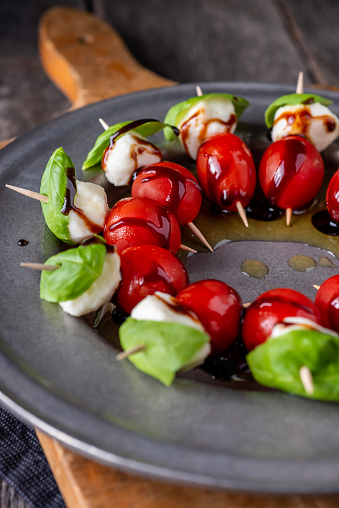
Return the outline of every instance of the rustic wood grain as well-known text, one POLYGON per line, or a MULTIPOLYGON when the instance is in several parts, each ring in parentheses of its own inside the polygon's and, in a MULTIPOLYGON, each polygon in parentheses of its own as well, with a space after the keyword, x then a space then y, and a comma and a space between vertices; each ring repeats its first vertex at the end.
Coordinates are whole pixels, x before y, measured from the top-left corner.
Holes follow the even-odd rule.
POLYGON ((339 504, 339 495, 325 496, 288 496, 244 494, 179 486, 141 478, 128 474, 113 470, 98 464, 94 466, 93 462, 63 448, 54 440, 45 436, 42 432, 38 432, 38 436, 48 459, 66 503, 69 508, 132 508, 207 508, 211 507, 216 508, 286 508, 290 507, 305 508, 337 508, 339 504))
POLYGON ((227 81, 264 81, 286 83, 295 83, 299 69, 305 71, 305 82, 312 82, 304 61, 290 36, 275 2, 271 0, 208 0, 172 0, 168 2, 153 0, 145 0, 138 2, 114 0, 114 8, 105 0, 94 0, 95 10, 119 32, 132 53, 143 65, 168 78, 181 82, 222 80, 227 81))
POLYGON ((126 93, 146 89, 171 85, 174 81, 169 81, 142 67, 132 56, 117 33, 113 31, 111 27, 99 19, 88 13, 65 7, 54 7, 42 17, 39 30, 39 45, 41 59, 46 72, 52 80, 72 102, 74 109, 99 100, 126 93))
MULTIPOLYGON (((40 63, 37 48, 37 38, 38 26, 41 15, 50 7, 55 4, 55 0, 17 0, 13 1, 7 0, 0 0, 0 38, 1 42, 0 61, 0 140, 14 137, 27 131, 54 116, 59 115, 68 109, 69 103, 59 90, 54 87, 44 72, 40 63)), ((58 0, 58 4, 66 4, 84 8, 86 3, 82 0, 58 0)))
POLYGON ((324 86, 330 85, 339 86, 339 62, 338 39, 339 2, 335 0, 321 0, 320 2, 312 0, 278 0, 280 5, 284 7, 288 17, 289 30, 293 33, 296 28, 296 46, 299 46, 300 51, 303 56, 305 64, 313 80, 324 86))

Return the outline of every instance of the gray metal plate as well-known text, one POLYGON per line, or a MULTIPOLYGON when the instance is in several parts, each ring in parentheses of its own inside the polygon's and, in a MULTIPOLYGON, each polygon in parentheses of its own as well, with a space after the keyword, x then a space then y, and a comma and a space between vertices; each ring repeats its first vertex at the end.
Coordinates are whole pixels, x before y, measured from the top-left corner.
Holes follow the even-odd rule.
MULTIPOLYGON (((339 405, 310 401, 276 392, 239 391, 180 377, 169 389, 139 372, 128 362, 115 362, 116 350, 99 337, 83 321, 64 314, 58 306, 39 300, 39 273, 18 267, 21 261, 42 261, 63 248, 45 226, 39 203, 4 189, 5 182, 38 191, 42 173, 49 157, 56 147, 62 146, 74 162, 81 180, 81 164, 101 129, 96 119, 101 116, 109 123, 146 117, 162 118, 171 105, 195 94, 194 85, 188 84, 171 88, 148 91, 108 100, 68 114, 41 126, 15 141, 0 153, 1 264, 0 386, 2 403, 28 423, 41 428, 67 445, 95 459, 122 469, 172 481, 252 491, 275 492, 337 492, 339 472, 339 405), (18 247, 17 241, 23 238, 30 242, 26 247, 18 247)), ((314 240, 311 247, 305 246, 298 226, 289 230, 288 244, 272 242, 262 234, 263 223, 258 224, 260 241, 237 238, 239 245, 228 243, 214 253, 188 257, 187 264, 193 280, 220 274, 220 267, 227 257, 230 276, 227 281, 249 300, 270 287, 294 286, 313 297, 315 293, 309 288, 317 273, 317 284, 338 271, 338 261, 327 250, 338 256, 338 238, 314 240), (298 241, 297 253, 315 258, 330 256, 335 265, 331 268, 316 267, 312 272, 296 273, 286 262, 292 251, 298 241), (256 257, 270 267, 269 276, 263 281, 243 275, 239 266, 241 256, 256 257)), ((291 92, 292 88, 266 84, 237 83, 213 84, 201 84, 204 91, 226 91, 245 96, 251 103, 242 120, 243 135, 258 154, 266 144, 263 113, 267 105, 280 95, 291 92)), ((327 151, 327 162, 334 167, 338 164, 338 144, 327 151)), ((333 112, 339 113, 339 98, 335 93, 323 92, 335 101, 333 112)), ((276 226, 273 221, 270 225, 273 240, 276 226)))

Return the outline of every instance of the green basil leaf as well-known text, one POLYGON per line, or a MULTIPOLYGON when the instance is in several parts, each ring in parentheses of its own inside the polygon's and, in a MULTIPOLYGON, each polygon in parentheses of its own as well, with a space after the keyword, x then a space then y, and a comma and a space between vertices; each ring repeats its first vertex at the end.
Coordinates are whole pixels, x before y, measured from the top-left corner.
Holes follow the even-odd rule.
MULTIPOLYGON (((93 148, 88 154, 86 159, 83 164, 82 169, 86 170, 101 162, 104 152, 109 145, 111 136, 112 136, 125 126, 131 125, 131 130, 145 137, 148 137, 165 128, 166 127, 172 129, 174 128, 172 126, 156 120, 145 120, 141 125, 134 127, 133 124, 139 121, 129 121, 116 124, 110 127, 98 137, 93 148)), ((130 130, 128 130, 115 138, 118 139, 130 130)))
POLYGON ((145 345, 145 350, 129 356, 129 360, 140 370, 149 375, 157 379, 168 387, 173 381, 177 372, 192 360, 196 354, 210 339, 208 335, 198 330, 178 323, 147 321, 140 321, 129 317, 121 326, 119 331, 119 335, 122 348, 126 351, 140 344, 145 345))
POLYGON ((63 149, 59 148, 54 152, 50 158, 42 177, 40 191, 41 194, 48 196, 48 203, 41 202, 42 209, 48 228, 54 233, 56 237, 65 242, 71 244, 76 243, 71 241, 68 227, 69 217, 61 213, 65 200, 67 185, 67 170, 74 167, 72 160, 67 155, 63 149))
MULTIPOLYGON (((178 127, 182 118, 186 115, 191 107, 202 100, 227 99, 231 100, 234 106, 237 118, 239 118, 245 109, 249 106, 249 102, 244 98, 225 93, 212 93, 210 94, 205 94, 201 96, 195 96, 187 100, 181 102, 171 107, 167 113, 164 120, 165 123, 178 127)), ((166 128, 164 131, 165 140, 173 141, 176 137, 171 130, 166 128)))
POLYGON ((295 93, 293 94, 285 95, 278 98, 266 109, 265 114, 265 122, 267 127, 270 128, 273 126, 275 113, 280 107, 288 105, 295 105, 311 103, 319 103, 325 106, 330 105, 333 101, 330 100, 315 94, 304 93, 300 94, 295 93))
POLYGON ((51 257, 47 260, 45 264, 58 266, 60 267, 52 272, 48 271, 43 271, 41 275, 40 288, 40 297, 50 302, 61 302, 75 299, 86 291, 101 275, 106 254, 106 246, 103 244, 92 244, 67 250, 51 257))
POLYGON ((320 332, 300 329, 292 331, 268 340, 251 351, 247 356, 247 362, 255 380, 264 385, 302 396, 316 399, 332 401, 339 401, 339 337, 320 332), (310 369, 313 379, 314 393, 310 394, 306 392, 300 378, 300 370, 302 366, 306 366, 310 369))

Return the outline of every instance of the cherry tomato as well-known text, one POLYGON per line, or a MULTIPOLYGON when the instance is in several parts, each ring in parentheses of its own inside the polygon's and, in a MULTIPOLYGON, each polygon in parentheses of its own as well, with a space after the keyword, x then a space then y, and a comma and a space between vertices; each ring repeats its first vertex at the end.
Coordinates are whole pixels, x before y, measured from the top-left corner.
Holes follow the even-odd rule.
POLYGON ((296 316, 309 319, 319 324, 322 324, 320 313, 312 301, 304 295, 294 290, 283 288, 268 291, 259 296, 248 308, 245 313, 242 328, 242 336, 246 346, 249 351, 267 340, 270 336, 275 325, 287 317, 296 316))
POLYGON ((168 293, 174 296, 185 287, 189 284, 189 278, 186 269, 182 263, 175 255, 160 247, 149 245, 142 245, 125 249, 120 255, 122 280, 119 288, 114 297, 115 302, 125 313, 130 313, 134 306, 148 295, 152 295, 157 291, 168 293))
POLYGON ((288 136, 271 144, 265 151, 260 163, 259 172, 259 181, 265 196, 271 204, 280 208, 285 209, 289 208, 296 209, 303 207, 312 201, 321 187, 324 176, 324 164, 321 155, 309 141, 299 136, 288 136))
POLYGON ((237 212, 236 202, 240 202, 245 207, 249 204, 254 194, 256 182, 256 170, 250 150, 242 140, 234 134, 228 133, 223 133, 210 138, 201 145, 198 152, 197 161, 197 171, 198 179, 205 194, 211 201, 222 209, 234 212, 237 212))
POLYGON ((112 208, 106 219, 104 229, 103 235, 107 243, 116 246, 118 253, 129 247, 146 244, 155 245, 165 248, 176 254, 181 244, 181 234, 179 225, 172 212, 167 208, 163 207, 154 201, 148 198, 132 198, 123 199, 117 202, 112 208))
POLYGON ((329 328, 339 333, 339 274, 328 279, 322 284, 317 292, 315 300, 315 304, 319 310, 321 314, 325 327, 329 328))
POLYGON ((195 313, 207 332, 211 338, 211 354, 215 354, 220 353, 230 347, 237 337, 239 332, 242 307, 242 303, 239 295, 233 288, 220 281, 212 279, 208 279, 194 283, 187 287, 178 294, 177 298, 182 304, 195 313))
POLYGON ((170 208, 181 226, 193 221, 199 212, 202 200, 200 185, 196 179, 190 171, 184 167, 178 164, 165 161, 146 166, 139 171, 135 180, 132 186, 131 193, 133 197, 147 197, 153 199, 163 206, 170 208))
POLYGON ((328 211, 332 219, 337 222, 339 221, 339 168, 334 174, 331 179, 328 186, 326 196, 326 202, 328 211))

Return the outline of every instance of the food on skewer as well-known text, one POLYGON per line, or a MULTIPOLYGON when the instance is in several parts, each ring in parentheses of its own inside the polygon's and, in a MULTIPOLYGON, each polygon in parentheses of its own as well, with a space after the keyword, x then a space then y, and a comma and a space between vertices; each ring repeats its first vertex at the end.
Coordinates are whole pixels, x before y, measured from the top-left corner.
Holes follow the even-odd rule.
POLYGON ((194 312, 211 338, 211 353, 216 354, 221 353, 232 345, 238 336, 242 311, 242 304, 241 299, 237 292, 231 287, 220 281, 212 279, 207 279, 191 284, 181 291, 177 296, 177 300, 185 307, 194 312))
MULTIPOLYGON (((213 93, 195 96, 187 100, 172 106, 166 115, 164 122, 177 127, 180 131, 179 140, 189 156, 194 160, 196 160, 200 145, 207 139, 217 134, 235 131, 237 120, 249 104, 244 98, 222 93, 213 93)), ((172 130, 166 128, 164 132, 166 140, 175 140, 172 130)))
POLYGON ((181 245, 181 234, 179 224, 170 209, 163 207, 153 200, 148 198, 135 198, 132 197, 119 200, 112 208, 106 220, 104 230, 104 237, 108 244, 116 246, 118 252, 122 252, 126 248, 138 245, 156 245, 167 249, 171 252, 176 253, 179 249, 181 245))
POLYGON ((275 325, 282 322, 285 318, 296 317, 310 320, 321 325, 322 323, 320 312, 310 299, 297 291, 284 288, 280 288, 265 292, 261 295, 246 309, 242 327, 242 338, 248 350, 250 351, 266 341, 272 335, 272 331, 275 325))
POLYGON ((163 248, 151 245, 140 245, 135 247, 131 247, 122 251, 120 255, 122 282, 114 298, 115 302, 119 308, 128 314, 130 314, 133 308, 144 298, 148 295, 151 295, 158 291, 175 296, 189 284, 189 279, 187 271, 182 262, 173 254, 163 248))
POLYGON ((320 312, 325 326, 339 333, 339 275, 335 275, 323 282, 317 292, 315 299, 315 304, 320 312))
POLYGON ((324 175, 324 164, 320 154, 311 142, 299 136, 288 136, 271 144, 264 153, 260 163, 258 176, 261 187, 266 198, 272 205, 289 211, 289 220, 286 221, 288 226, 290 218, 293 209, 301 208, 310 203, 319 191, 323 181, 324 175))
POLYGON ((238 212, 247 227, 248 225, 244 209, 250 202, 254 194, 256 182, 256 171, 252 156, 250 151, 244 142, 238 137, 233 134, 227 133, 221 134, 209 139, 200 146, 197 159, 197 171, 198 179, 204 192, 209 199, 221 209, 233 212, 238 212))
POLYGON ((201 364, 210 353, 210 338, 195 315, 180 304, 178 300, 165 293, 157 292, 153 296, 148 296, 135 306, 130 316, 120 328, 119 335, 122 348, 126 351, 126 355, 137 368, 168 386, 172 383, 178 371, 189 370, 201 364))
POLYGON ((339 222, 339 168, 334 174, 331 179, 328 186, 326 196, 326 201, 327 209, 331 217, 335 222, 339 222))
MULTIPOLYGON (((162 159, 162 153, 158 148, 146 138, 151 135, 164 128, 165 124, 153 119, 142 119, 131 122, 123 122, 107 128, 97 139, 94 146, 87 156, 82 168, 84 170, 88 169, 100 163, 104 171, 109 182, 116 186, 130 185, 133 173, 139 168, 143 166, 158 162, 162 159)), ((167 128, 172 128, 168 124, 167 128)), ((173 132, 177 132, 175 128, 173 132)))
POLYGON ((65 312, 78 317, 96 310, 102 305, 110 300, 121 282, 120 267, 120 259, 114 248, 107 246, 101 238, 97 237, 95 242, 67 250, 51 257, 46 261, 47 269, 42 271, 40 285, 40 297, 50 302, 58 302, 65 312), (52 266, 57 268, 51 272, 52 266))
MULTIPOLYGON (((190 171, 184 167, 176 163, 163 161, 159 163, 153 164, 140 169, 132 185, 131 191, 132 197, 146 197, 154 200, 163 206, 170 208, 177 220, 180 226, 187 225, 191 228, 192 232, 196 234, 196 228, 192 222, 198 214, 201 206, 202 198, 200 185, 196 179, 190 171)), ((198 229, 198 237, 212 252, 213 250, 198 229)))
POLYGON ((79 243, 103 231, 105 220, 108 210, 107 197, 105 191, 101 186, 88 182, 77 181, 73 163, 62 148, 58 148, 52 155, 42 176, 40 194, 7 185, 11 189, 39 200, 41 204, 46 223, 55 236, 66 243, 71 244, 79 243))
POLYGON ((271 337, 248 354, 246 359, 252 374, 256 381, 264 385, 302 396, 322 400, 339 401, 339 392, 337 378, 339 367, 339 335, 332 331, 319 326, 314 321, 304 320, 299 324, 295 322, 296 318, 290 318, 288 326, 275 325, 271 337))
POLYGON ((265 113, 265 120, 267 128, 272 129, 271 133, 272 141, 274 142, 291 135, 299 135, 304 137, 310 141, 319 152, 328 147, 339 135, 339 121, 336 115, 332 113, 328 107, 333 102, 316 94, 304 93, 297 93, 288 95, 277 98, 268 108, 265 113))

